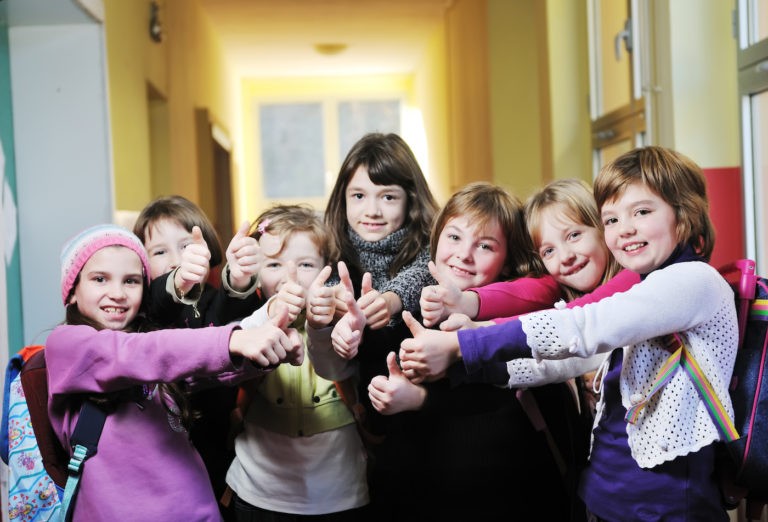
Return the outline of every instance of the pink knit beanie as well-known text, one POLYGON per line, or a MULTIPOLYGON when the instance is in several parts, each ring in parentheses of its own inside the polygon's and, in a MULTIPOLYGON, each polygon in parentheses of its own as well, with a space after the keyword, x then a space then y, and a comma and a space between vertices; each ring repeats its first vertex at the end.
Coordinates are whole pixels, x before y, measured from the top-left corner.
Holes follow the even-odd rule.
POLYGON ((122 246, 133 250, 140 258, 143 268, 145 285, 149 283, 151 273, 147 255, 144 247, 139 238, 126 229, 112 224, 103 224, 87 228, 69 240, 62 249, 61 256, 61 281, 62 299, 66 307, 67 299, 82 268, 94 253, 103 248, 110 246, 122 246))

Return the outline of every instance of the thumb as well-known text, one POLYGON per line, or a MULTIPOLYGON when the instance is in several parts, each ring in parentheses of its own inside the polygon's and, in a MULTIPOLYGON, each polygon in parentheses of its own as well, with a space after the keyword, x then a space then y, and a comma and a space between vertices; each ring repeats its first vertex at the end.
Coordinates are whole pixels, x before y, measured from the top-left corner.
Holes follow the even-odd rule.
POLYGON ((424 326, 421 325, 412 315, 409 311, 403 311, 402 316, 403 320, 408 328, 414 337, 425 330, 424 326))
POLYGON ((275 314, 270 318, 270 322, 276 327, 284 330, 288 326, 288 322, 289 316, 287 306, 275 299, 275 314))
POLYGON ((389 373, 390 377, 395 376, 402 376, 402 371, 398 365, 395 352, 389 352, 386 360, 389 373))
POLYGON ((364 295, 373 290, 372 281, 372 277, 370 273, 366 272, 363 276, 361 290, 361 295, 364 295))
POLYGON ((343 285, 348 292, 354 295, 354 289, 348 269, 346 265, 343 261, 339 261, 338 265, 338 269, 340 280, 343 285))
POLYGON ((234 237, 235 238, 239 238, 247 236, 249 232, 250 228, 250 222, 248 221, 244 221, 236 233, 234 237))
POLYGON ((317 287, 322 287, 330 276, 331 275, 332 269, 330 265, 326 265, 319 273, 316 277, 312 283, 312 286, 317 287))
POLYGON ((442 276, 440 272, 437 268, 434 262, 430 260, 428 264, 428 268, 430 273, 435 280, 437 281, 438 285, 443 285, 443 281, 442 276))
POLYGON ((207 246, 207 243, 206 243, 201 230, 199 226, 193 226, 192 231, 192 239, 193 243, 198 244, 203 244, 207 246))
POLYGON ((292 283, 296 283, 298 278, 297 273, 297 267, 294 261, 288 261, 287 268, 286 281, 292 283))

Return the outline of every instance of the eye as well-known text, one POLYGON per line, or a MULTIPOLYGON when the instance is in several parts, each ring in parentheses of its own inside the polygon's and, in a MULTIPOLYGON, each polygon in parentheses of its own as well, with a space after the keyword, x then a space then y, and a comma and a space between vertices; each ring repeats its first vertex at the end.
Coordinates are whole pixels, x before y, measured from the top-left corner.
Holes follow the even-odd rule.
POLYGON ((446 237, 452 241, 460 241, 460 239, 459 235, 453 233, 450 233, 446 234, 446 237))
POLYGON ((568 242, 569 241, 573 241, 577 240, 581 237, 582 233, 581 231, 574 231, 570 233, 569 233, 567 237, 568 242))
POLYGON ((276 269, 281 267, 280 263, 276 261, 274 261, 266 264, 265 267, 271 269, 276 269))
POLYGON ((353 193, 349 194, 349 198, 352 199, 360 200, 364 198, 364 196, 363 194, 358 192, 359 193, 353 193))
POLYGON ((554 249, 550 247, 546 247, 548 248, 544 248, 539 251, 539 254, 542 259, 546 259, 552 256, 554 252, 554 249))
POLYGON ((309 262, 302 262, 298 264, 298 269, 309 270, 313 269, 316 267, 315 263, 311 262, 307 261, 309 262))
POLYGON ((101 275, 95 275, 97 276, 93 276, 92 280, 98 283, 102 283, 106 282, 106 277, 101 275))
POLYGON ((153 257, 161 256, 166 254, 168 252, 164 249, 156 249, 158 250, 154 250, 149 254, 153 257))
POLYGON ((483 242, 478 245, 478 248, 482 250, 485 250, 493 252, 495 250, 493 245, 492 244, 483 242))
POLYGON ((604 218, 603 223, 605 227, 616 224, 618 221, 618 219, 614 217, 610 217, 608 218, 604 218))
POLYGON ((140 278, 130 277, 126 279, 125 283, 132 286, 137 285, 141 285, 143 281, 144 280, 140 278))
POLYGON ((650 209, 642 208, 643 209, 638 209, 634 214, 642 216, 650 214, 652 212, 650 209))
POLYGON ((398 196, 397 196, 393 194, 385 194, 382 198, 386 201, 395 201, 399 199, 398 196))

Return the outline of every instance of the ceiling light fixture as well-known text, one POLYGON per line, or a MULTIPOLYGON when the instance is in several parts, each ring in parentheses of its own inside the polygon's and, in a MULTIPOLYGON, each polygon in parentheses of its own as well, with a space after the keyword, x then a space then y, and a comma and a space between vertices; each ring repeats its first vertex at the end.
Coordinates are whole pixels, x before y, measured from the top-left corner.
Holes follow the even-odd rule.
POLYGON ((330 56, 339 54, 343 52, 347 49, 348 45, 343 43, 318 43, 313 45, 316 52, 323 55, 330 56))

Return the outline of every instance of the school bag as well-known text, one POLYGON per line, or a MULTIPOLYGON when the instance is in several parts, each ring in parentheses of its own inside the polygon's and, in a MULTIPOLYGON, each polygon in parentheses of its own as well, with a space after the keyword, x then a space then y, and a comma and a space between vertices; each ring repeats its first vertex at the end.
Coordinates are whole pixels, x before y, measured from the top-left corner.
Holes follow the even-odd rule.
POLYGON ((3 402, 2 431, 0 435, 0 456, 9 468, 9 479, 8 514, 11 521, 25 522, 70 520, 84 461, 95 453, 103 425, 107 414, 90 401, 84 401, 72 437, 73 453, 72 458, 59 443, 48 417, 48 398, 46 369, 43 346, 35 345, 24 348, 10 360, 6 370, 5 390, 3 402))
POLYGON ((734 427, 740 436, 730 440, 726 438, 725 447, 729 457, 720 464, 724 497, 727 503, 735 507, 741 499, 746 499, 746 514, 749 519, 759 519, 768 498, 768 280, 755 274, 755 261, 742 259, 721 268, 720 272, 726 277, 735 273, 738 279, 732 283, 736 299, 737 315, 739 323, 739 345, 731 385, 729 389, 734 409, 734 427))
POLYGON ((686 348, 683 340, 675 333, 676 347, 669 350, 671 354, 659 371, 645 400, 629 409, 626 416, 627 422, 633 423, 652 395, 660 391, 678 370, 684 371, 694 384, 723 441, 718 447, 716 469, 726 509, 734 509, 745 499, 747 519, 760 519, 763 508, 768 502, 768 376, 766 371, 768 363, 768 280, 755 274, 755 261, 742 259, 720 268, 720 273, 728 279, 734 291, 739 333, 738 348, 729 390, 735 417, 730 418, 694 357, 686 348))

